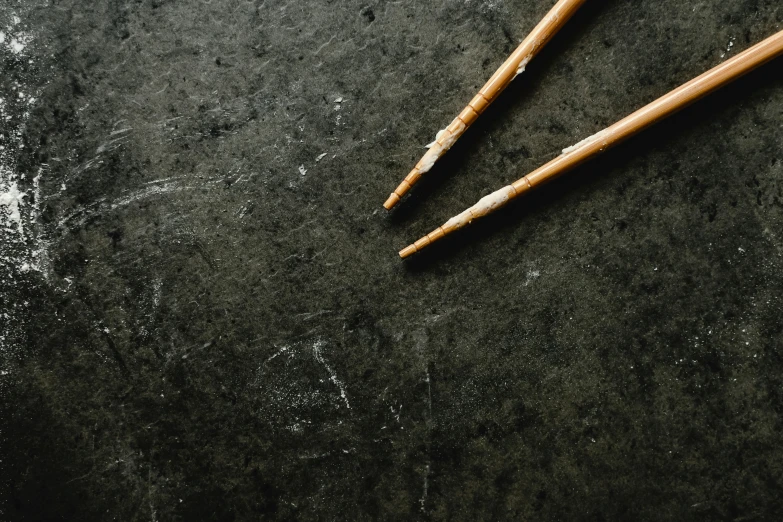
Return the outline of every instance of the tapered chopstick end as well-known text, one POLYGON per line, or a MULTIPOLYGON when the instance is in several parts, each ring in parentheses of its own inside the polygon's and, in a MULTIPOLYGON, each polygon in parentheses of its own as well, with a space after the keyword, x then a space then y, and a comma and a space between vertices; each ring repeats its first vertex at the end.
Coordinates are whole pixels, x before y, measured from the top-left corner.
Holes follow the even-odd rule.
POLYGON ((383 205, 386 210, 391 210, 400 200, 401 199, 399 195, 395 193, 392 193, 383 205))
POLYGON ((409 257, 418 251, 417 247, 415 245, 411 244, 400 251, 399 254, 402 259, 409 257))

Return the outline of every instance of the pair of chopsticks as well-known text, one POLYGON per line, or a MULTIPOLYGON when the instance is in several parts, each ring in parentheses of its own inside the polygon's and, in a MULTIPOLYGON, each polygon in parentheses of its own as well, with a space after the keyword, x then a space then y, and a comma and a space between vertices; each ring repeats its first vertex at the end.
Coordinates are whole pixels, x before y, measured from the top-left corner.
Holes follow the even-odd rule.
MULTIPOLYGON (((783 30, 672 91, 609 127, 562 151, 561 155, 515 182, 484 197, 471 207, 450 219, 446 223, 399 252, 401 258, 407 258, 434 242, 495 211, 526 192, 576 167, 611 147, 627 139, 769 61, 783 54, 783 30)), ((468 105, 447 128, 441 131, 420 161, 384 203, 386 209, 392 209, 420 178, 431 169, 437 160, 448 151, 465 131, 511 82, 578 9, 587 0, 559 0, 546 16, 495 73, 468 105)))

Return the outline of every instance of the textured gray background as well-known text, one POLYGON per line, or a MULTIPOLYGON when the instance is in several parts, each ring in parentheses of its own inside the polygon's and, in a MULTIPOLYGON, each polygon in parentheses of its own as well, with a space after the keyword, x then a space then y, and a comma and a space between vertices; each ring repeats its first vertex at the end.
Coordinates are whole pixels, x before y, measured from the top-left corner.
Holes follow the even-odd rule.
POLYGON ((18 222, 0 206, 0 517, 4 520, 711 520, 781 520, 783 336, 783 61, 772 64, 406 264, 395 251, 481 198, 658 96, 783 28, 780 0, 591 0, 399 209, 389 216, 380 205, 433 139, 550 7, 552 0, 299 0, 4 0, 0 8, 0 99, 0 194, 22 203, 18 222))

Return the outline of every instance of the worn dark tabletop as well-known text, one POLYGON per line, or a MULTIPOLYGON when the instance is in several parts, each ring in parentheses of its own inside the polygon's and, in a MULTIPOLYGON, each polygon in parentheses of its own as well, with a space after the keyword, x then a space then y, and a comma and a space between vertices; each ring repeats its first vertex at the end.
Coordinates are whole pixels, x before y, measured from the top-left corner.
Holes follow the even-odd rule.
POLYGON ((380 206, 441 127, 448 123, 552 4, 552 0, 178 0, 2 0, 0 15, 0 519, 12 521, 401 520, 781 520, 783 477, 783 62, 778 60, 414 260, 403 264, 395 251, 481 198, 658 96, 783 28, 780 0, 591 0, 403 205, 390 216, 380 206))

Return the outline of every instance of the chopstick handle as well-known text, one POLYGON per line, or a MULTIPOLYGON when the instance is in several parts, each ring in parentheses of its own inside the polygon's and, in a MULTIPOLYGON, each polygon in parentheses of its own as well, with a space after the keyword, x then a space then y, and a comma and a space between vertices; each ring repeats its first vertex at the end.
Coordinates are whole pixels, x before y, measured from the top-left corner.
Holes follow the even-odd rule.
POLYGON ((634 135, 775 58, 783 54, 783 30, 663 96, 604 130, 563 151, 561 155, 515 182, 481 199, 477 204, 451 219, 436 230, 399 252, 404 259, 433 242, 469 224, 474 220, 491 213, 531 189, 553 179, 634 135))
MULTIPOLYGON (((482 88, 477 95, 485 99, 488 103, 492 103, 497 97, 525 67, 544 47, 551 39, 566 23, 587 0, 559 0, 548 13, 522 42, 503 64, 498 69, 482 88)), ((473 102, 468 106, 473 106, 473 102)))
POLYGON ((598 154, 616 145, 682 109, 775 58, 783 53, 783 30, 663 96, 604 130, 590 137, 540 168, 514 183, 513 186, 524 189, 525 186, 533 187, 550 180, 570 170, 598 154))

